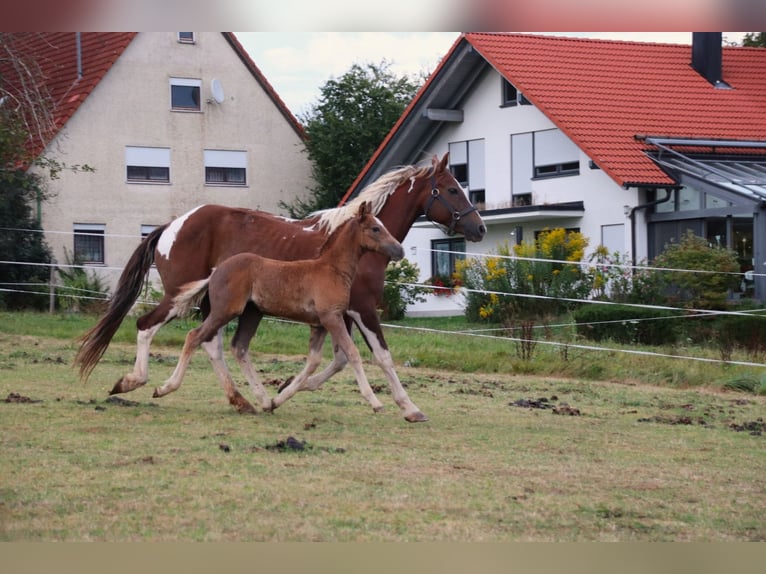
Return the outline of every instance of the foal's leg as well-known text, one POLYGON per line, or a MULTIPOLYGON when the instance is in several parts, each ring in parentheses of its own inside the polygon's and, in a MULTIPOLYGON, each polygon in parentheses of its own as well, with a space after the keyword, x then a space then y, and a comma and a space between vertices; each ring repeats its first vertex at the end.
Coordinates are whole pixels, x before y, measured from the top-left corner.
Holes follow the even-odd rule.
POLYGON ((370 385, 363 369, 361 356, 342 320, 341 317, 334 317, 324 321, 324 325, 330 333, 333 340, 334 345, 339 347, 345 354, 354 371, 359 389, 361 394, 370 404, 375 412, 380 412, 384 407, 374 393, 370 385))
POLYGON ((272 400, 272 410, 278 407, 290 398, 297 392, 302 389, 307 377, 316 370, 321 361, 321 351, 327 332, 324 328, 319 328, 312 326, 310 339, 309 352, 304 369, 287 384, 280 386, 280 393, 272 400))
MULTIPOLYGON (((387 378, 392 397, 401 410, 405 419, 409 422, 424 422, 429 419, 415 404, 409 397, 397 375, 391 353, 385 343, 379 319, 376 311, 362 313, 355 311, 348 310, 347 315, 358 327, 367 345, 373 353, 376 362, 387 378)), ((320 373, 309 378, 303 386, 305 390, 316 390, 333 375, 343 369, 346 363, 346 356, 336 348, 333 363, 320 373)))
POLYGON ((207 319, 201 326, 190 331, 187 335, 183 349, 174 371, 161 387, 155 389, 153 396, 159 398, 177 390, 180 386, 192 355, 199 346, 203 346, 231 404, 240 412, 255 413, 255 409, 236 389, 223 359, 222 331, 223 327, 207 319))
MULTIPOLYGON (((309 368, 308 360, 298 377, 312 375, 306 379, 296 391, 309 390, 314 391, 320 386, 322 382, 343 368, 347 362, 344 355, 338 348, 334 348, 334 354, 333 365, 338 362, 342 362, 340 368, 334 371, 324 379, 323 376, 332 366, 328 366, 322 373, 315 375, 312 374, 317 368, 320 361, 318 361, 309 368), (311 387, 311 381, 318 377, 322 379, 318 385, 311 387), (338 354, 343 359, 337 359, 338 354)), ((321 357, 321 351, 327 332, 322 325, 311 325, 309 353, 315 352, 318 357, 321 357)), ((279 384, 278 391, 280 392, 286 388, 297 377, 292 377, 279 384)))
POLYGON ((177 390, 180 386, 192 355, 196 349, 202 342, 205 331, 208 326, 207 320, 201 326, 191 330, 187 335, 182 351, 172 375, 167 379, 161 387, 156 387, 152 397, 159 398, 177 390))
POLYGON ((272 402, 265 389, 251 361, 248 351, 250 342, 255 334, 263 315, 252 304, 248 304, 239 319, 237 329, 231 341, 231 350, 248 382, 252 392, 260 402, 263 409, 269 411, 272 407, 272 402))
MULTIPOLYGON (((323 383, 339 372, 343 370, 348 363, 347 357, 336 344, 333 349, 333 360, 328 366, 319 373, 309 377, 300 390, 305 390, 314 391, 319 389, 323 383)), ((349 335, 352 327, 351 319, 344 319, 349 335)), ((326 330, 321 327, 312 327, 312 329, 320 329, 324 331, 326 336, 326 330)))
POLYGON ((225 363, 223 349, 223 325, 214 337, 210 340, 201 343, 201 345, 206 351, 211 364, 230 403, 238 412, 243 413, 256 414, 255 408, 240 394, 236 388, 232 377, 225 363))
POLYGON ((136 356, 133 371, 122 376, 115 384, 110 392, 110 395, 128 392, 146 384, 148 380, 148 369, 150 346, 153 338, 162 326, 178 315, 172 303, 172 298, 166 295, 155 309, 139 318, 137 322, 138 327, 136 356))

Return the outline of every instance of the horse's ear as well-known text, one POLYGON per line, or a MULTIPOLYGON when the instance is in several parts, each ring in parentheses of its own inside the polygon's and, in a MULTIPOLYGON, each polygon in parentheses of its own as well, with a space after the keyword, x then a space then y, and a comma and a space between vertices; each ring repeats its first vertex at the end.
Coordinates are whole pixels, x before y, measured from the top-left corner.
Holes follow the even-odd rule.
POLYGON ((361 218, 365 216, 366 214, 370 213, 370 207, 367 201, 361 203, 358 210, 358 217, 361 218))
POLYGON ((443 157, 440 162, 437 170, 438 172, 445 171, 447 168, 449 156, 449 152, 447 152, 443 157))

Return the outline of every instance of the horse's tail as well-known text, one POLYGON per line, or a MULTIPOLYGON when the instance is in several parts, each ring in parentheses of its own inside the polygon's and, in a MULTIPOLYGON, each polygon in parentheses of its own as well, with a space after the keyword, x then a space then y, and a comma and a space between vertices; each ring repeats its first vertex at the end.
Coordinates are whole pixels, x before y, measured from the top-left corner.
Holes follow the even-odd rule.
POLYGON ((75 358, 74 363, 79 365, 81 379, 87 380, 96 365, 103 355, 117 330, 137 299, 143 287, 148 271, 154 260, 154 252, 160 237, 169 224, 165 224, 151 232, 140 244, 131 256, 119 279, 117 289, 111 298, 106 312, 96 325, 80 337, 81 345, 75 358))
POLYGON ((180 288, 179 293, 173 300, 173 305, 179 316, 183 316, 189 313, 194 306, 197 306, 206 293, 212 272, 211 275, 204 279, 190 282, 185 284, 180 288))

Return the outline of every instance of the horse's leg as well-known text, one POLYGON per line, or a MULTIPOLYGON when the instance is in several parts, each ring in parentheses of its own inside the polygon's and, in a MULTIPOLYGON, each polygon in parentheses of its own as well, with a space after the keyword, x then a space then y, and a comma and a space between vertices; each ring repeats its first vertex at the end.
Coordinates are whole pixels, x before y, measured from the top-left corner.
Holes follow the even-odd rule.
POLYGON ((154 337, 161 327, 178 315, 172 303, 172 298, 165 295, 158 306, 148 313, 139 318, 137 322, 138 327, 136 356, 133 371, 125 375, 118 380, 110 391, 110 395, 128 392, 146 384, 148 380, 148 369, 150 345, 154 337))
POLYGON ((231 341, 231 351, 238 363, 249 384, 251 390, 259 401, 263 409, 267 411, 272 409, 272 402, 265 389, 253 365, 248 351, 250 343, 255 334, 263 316, 252 304, 248 304, 239 319, 237 329, 231 341))
MULTIPOLYGON (((376 362, 387 377, 392 397, 403 413, 404 418, 409 422, 424 422, 429 419, 410 399, 396 373, 392 357, 384 338, 378 315, 376 311, 362 313, 349 310, 346 314, 348 318, 346 321, 349 333, 351 320, 357 325, 367 345, 373 353, 376 362)), ((316 390, 333 375, 343 369, 346 364, 346 356, 336 345, 333 363, 318 374, 311 376, 299 390, 316 390)))
POLYGON ((363 369, 361 356, 350 335, 341 317, 333 316, 324 320, 323 323, 329 332, 333 340, 333 344, 339 347, 345 354, 354 371, 359 389, 361 394, 370 404, 375 412, 379 412, 383 409, 383 405, 375 395, 370 385, 363 369))
POLYGON ((230 403, 238 412, 243 413, 256 414, 256 410, 239 392, 236 388, 232 377, 225 363, 223 349, 223 326, 221 326, 213 338, 202 342, 201 345, 206 351, 211 364, 230 403))
POLYGON ((405 419, 409 422, 423 422, 429 419, 410 399, 396 373, 393 360, 384 338, 377 311, 363 313, 348 310, 348 314, 356 324, 370 349, 373 353, 375 360, 388 379, 392 398, 402 411, 405 419))
POLYGON ((208 321, 206 321, 199 327, 193 329, 187 334, 182 352, 178 360, 176 367, 171 375, 164 383, 161 387, 154 388, 153 397, 158 398, 166 395, 176 390, 180 387, 182 380, 192 355, 205 338, 209 338, 217 333, 213 329, 211 335, 208 321))
MULTIPOLYGON (((312 374, 318 366, 318 362, 309 372, 308 363, 304 368, 302 372, 312 376, 308 377, 296 391, 309 390, 313 391, 317 390, 322 383, 336 373, 343 369, 347 363, 345 356, 339 349, 334 348, 334 357, 332 363, 319 374, 315 375, 312 374), (316 379, 320 381, 317 383, 312 381, 316 379)), ((310 352, 317 345, 317 353, 320 353, 327 333, 326 329, 320 325, 312 325, 310 339, 310 352)), ((290 384, 295 377, 291 377, 279 385, 278 390, 280 392, 290 384)))
MULTIPOLYGON (((341 349, 337 345, 333 345, 333 360, 329 365, 318 374, 310 376, 299 390, 303 390, 314 391, 319 389, 321 385, 337 373, 344 369, 348 363, 348 359, 341 349)), ((349 335, 353 325, 350 318, 344 318, 349 335)), ((316 329, 321 329, 326 332, 323 327, 316 327, 316 329)))
POLYGON ((309 353, 303 370, 286 385, 281 385, 279 395, 272 400, 272 409, 275 409, 286 401, 302 388, 308 376, 313 373, 321 362, 321 351, 327 332, 324 328, 317 328, 312 325, 309 349, 309 353))

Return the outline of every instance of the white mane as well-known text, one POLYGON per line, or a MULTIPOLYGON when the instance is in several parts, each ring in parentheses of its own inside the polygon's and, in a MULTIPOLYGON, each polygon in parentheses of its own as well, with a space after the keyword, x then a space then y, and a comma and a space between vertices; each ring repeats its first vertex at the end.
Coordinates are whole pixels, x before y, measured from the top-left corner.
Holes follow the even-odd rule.
POLYGON ((416 178, 431 174, 432 166, 420 167, 410 165, 395 169, 385 174, 366 187, 351 201, 337 208, 318 211, 312 214, 319 217, 316 228, 332 233, 341 224, 356 215, 362 202, 368 202, 372 213, 377 216, 388 199, 404 181, 411 179, 410 192, 416 178))

